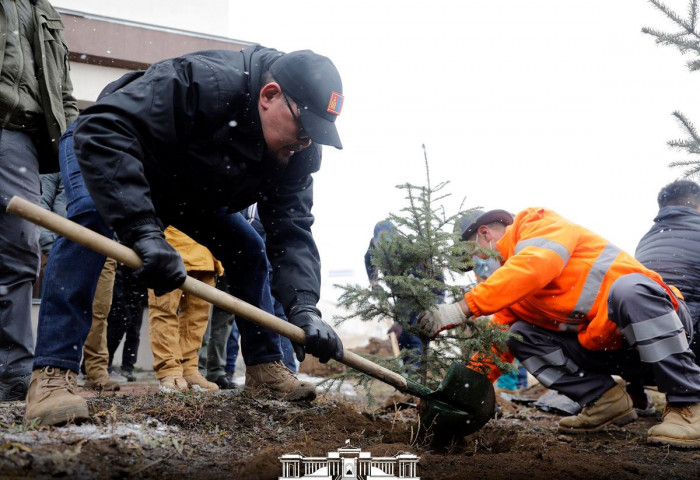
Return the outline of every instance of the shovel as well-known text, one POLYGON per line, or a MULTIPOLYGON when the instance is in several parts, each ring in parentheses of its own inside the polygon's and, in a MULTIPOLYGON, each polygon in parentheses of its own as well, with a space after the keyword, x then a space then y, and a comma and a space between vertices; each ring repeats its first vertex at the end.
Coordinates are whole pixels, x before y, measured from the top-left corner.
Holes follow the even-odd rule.
MULTIPOLYGON (((449 369, 446 376, 435 391, 409 380, 395 372, 380 366, 350 351, 345 350, 339 362, 392 386, 401 392, 421 398, 420 413, 420 430, 431 436, 435 443, 448 444, 480 429, 493 416, 495 404, 495 394, 491 383, 486 376, 468 368, 461 362, 454 362, 449 369)), ((131 249, 65 218, 14 195, 9 201, 6 211, 55 232, 73 241, 135 269, 140 267, 142 262, 139 256, 131 249)), ((305 335, 302 329, 258 308, 191 277, 187 277, 180 289, 205 300, 218 307, 286 337, 297 344, 305 344, 305 335)))

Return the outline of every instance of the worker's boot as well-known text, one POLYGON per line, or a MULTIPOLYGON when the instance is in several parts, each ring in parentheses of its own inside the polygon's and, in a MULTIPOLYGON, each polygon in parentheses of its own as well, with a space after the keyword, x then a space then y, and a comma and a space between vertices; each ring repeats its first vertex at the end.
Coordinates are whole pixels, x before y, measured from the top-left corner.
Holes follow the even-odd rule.
POLYGON ((92 378, 88 376, 83 387, 83 388, 95 390, 100 391, 120 391, 120 382, 110 377, 106 372, 104 375, 96 378, 92 378))
POLYGON ((159 392, 164 393, 183 393, 188 392, 189 386, 186 380, 180 375, 174 374, 176 375, 168 375, 164 377, 159 379, 159 392))
POLYGON ((314 385, 301 381, 280 361, 276 361, 250 366, 246 366, 246 376, 245 385, 246 389, 256 390, 263 392, 267 392, 279 399, 290 401, 310 401, 316 398, 316 394, 314 385))
POLYGON ((565 433, 579 433, 596 432, 613 423, 619 425, 623 425, 635 420, 637 416, 632 400, 626 392, 617 382, 612 388, 607 391, 595 401, 585 406, 579 415, 564 417, 559 422, 559 431, 565 433))
POLYGON ((209 381, 203 376, 197 372, 190 375, 185 375, 184 378, 188 384, 190 389, 194 391, 215 391, 219 390, 219 386, 215 383, 209 381))
POLYGON ((28 424, 37 419, 39 424, 48 426, 62 424, 70 421, 85 420, 89 418, 87 403, 83 398, 77 395, 77 375, 73 371, 52 366, 48 366, 33 371, 27 396, 24 422, 28 424))
POLYGON ((683 406, 667 404, 666 408, 663 414, 663 422, 648 429, 648 443, 657 444, 669 445, 682 448, 695 449, 700 448, 700 403, 684 404, 683 406))

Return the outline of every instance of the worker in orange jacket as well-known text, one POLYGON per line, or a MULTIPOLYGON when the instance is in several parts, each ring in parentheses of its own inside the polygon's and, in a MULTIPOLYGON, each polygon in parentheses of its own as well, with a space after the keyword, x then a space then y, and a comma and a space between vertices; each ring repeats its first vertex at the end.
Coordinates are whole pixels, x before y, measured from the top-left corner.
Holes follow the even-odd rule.
POLYGON ((598 235, 544 208, 528 208, 514 217, 504 210, 492 210, 479 216, 463 231, 462 240, 475 241, 474 272, 482 280, 457 303, 441 305, 421 314, 418 326, 424 335, 433 339, 440 331, 468 323, 467 318, 493 314, 493 322, 506 326, 515 335, 508 340, 510 360, 514 356, 545 386, 570 397, 584 407, 579 415, 561 418, 558 430, 568 433, 595 432, 612 423, 625 424, 637 418, 632 400, 623 387, 615 382, 611 375, 634 376, 656 386, 666 394, 667 405, 662 422, 648 431, 648 442, 690 448, 700 448, 700 371, 688 346, 692 336, 692 319, 679 291, 666 285, 659 274, 645 267, 631 256, 598 235))

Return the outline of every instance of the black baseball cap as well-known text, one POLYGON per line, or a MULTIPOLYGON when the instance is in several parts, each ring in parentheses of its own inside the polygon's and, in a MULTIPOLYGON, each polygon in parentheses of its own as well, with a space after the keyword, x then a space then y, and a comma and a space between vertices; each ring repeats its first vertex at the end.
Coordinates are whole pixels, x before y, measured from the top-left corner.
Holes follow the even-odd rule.
POLYGON ((334 122, 342 110, 344 99, 342 92, 342 83, 339 73, 331 60, 310 50, 302 50, 284 54, 271 65, 270 73, 281 87, 284 94, 289 96, 297 104, 302 125, 305 131, 314 142, 342 149, 342 145, 334 122))
POLYGON ((485 212, 482 210, 474 210, 469 212, 458 220, 455 229, 458 228, 462 230, 461 236, 462 240, 467 240, 476 233, 480 226, 498 222, 506 226, 513 224, 514 215, 504 210, 497 209, 485 212))

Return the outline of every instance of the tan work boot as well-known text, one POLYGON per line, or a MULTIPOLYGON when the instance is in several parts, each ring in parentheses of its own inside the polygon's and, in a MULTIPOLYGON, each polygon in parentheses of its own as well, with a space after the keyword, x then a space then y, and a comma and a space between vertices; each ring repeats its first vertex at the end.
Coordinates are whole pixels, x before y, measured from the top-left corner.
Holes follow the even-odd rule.
POLYGON ((27 424, 37 419, 39 420, 39 424, 48 426, 62 424, 70 421, 85 420, 89 418, 88 408, 85 399, 77 395, 77 375, 70 370, 47 366, 32 372, 29 388, 26 399, 26 407, 24 420, 27 424))
POLYGON ((581 413, 575 416, 564 417, 559 422, 558 431, 565 433, 583 433, 599 431, 609 424, 614 423, 618 425, 624 425, 636 419, 637 415, 633 406, 632 400, 621 385, 616 383, 612 388, 607 391, 594 402, 584 407, 581 413))
POLYGON ((106 374, 97 378, 92 378, 88 377, 85 382, 83 388, 95 390, 100 391, 120 391, 120 382, 110 378, 108 374, 106 374))
POLYGON ((189 388, 195 391, 215 391, 219 390, 219 386, 213 382, 209 382, 204 376, 197 372, 195 374, 189 375, 184 376, 184 379, 188 382, 189 388))
POLYGON ((700 448, 700 403, 696 403, 680 407, 667 405, 663 414, 663 422, 648 429, 648 443, 669 445, 682 448, 700 448))
POLYGON ((301 381, 280 361, 276 361, 250 366, 246 366, 246 374, 245 387, 248 389, 267 391, 279 399, 290 401, 310 401, 316 398, 316 394, 314 385, 301 381))
POLYGON ((180 375, 169 375, 159 379, 159 391, 162 393, 184 393, 188 391, 189 386, 186 380, 180 375))

